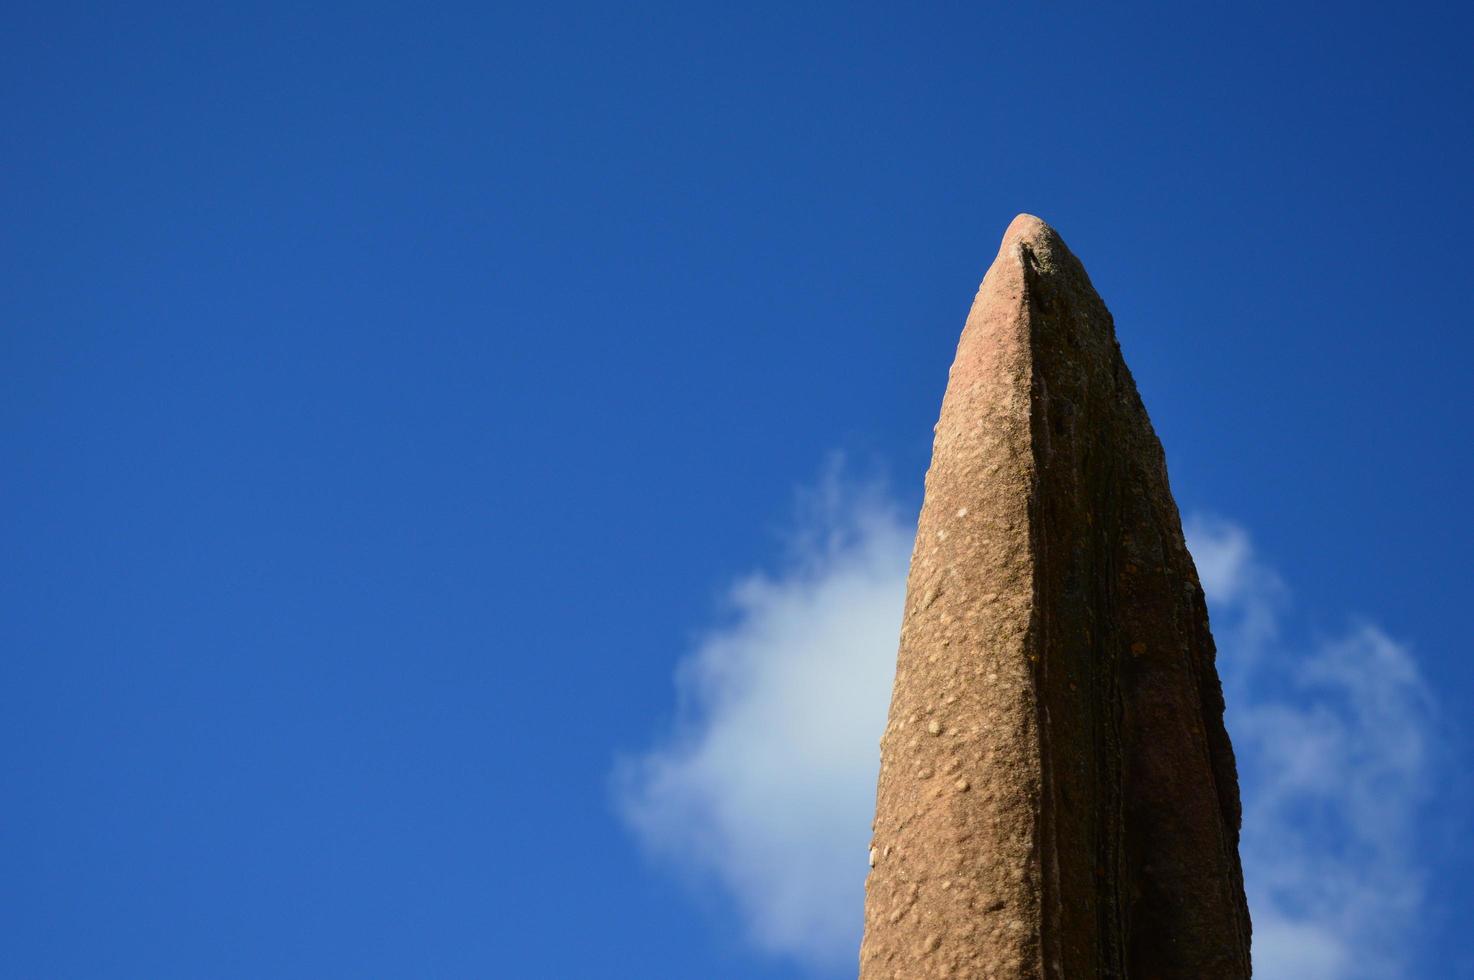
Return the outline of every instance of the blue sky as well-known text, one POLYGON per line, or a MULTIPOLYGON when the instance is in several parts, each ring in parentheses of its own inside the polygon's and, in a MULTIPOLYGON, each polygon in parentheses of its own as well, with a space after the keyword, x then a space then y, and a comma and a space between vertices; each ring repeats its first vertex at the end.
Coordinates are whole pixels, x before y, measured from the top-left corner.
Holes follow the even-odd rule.
POLYGON ((1272 975, 1474 977, 1459 926, 1474 908, 1474 864, 1465 841, 1474 667, 1468 654, 1471 312, 1474 80, 1466 49, 1474 18, 1456 5, 1157 5, 779 5, 107 6, 12 3, 0 47, 0 202, 4 581, 0 581, 0 756, 7 796, 0 832, 0 975, 19 977, 842 977, 854 884, 843 841, 868 826, 865 786, 894 638, 884 632, 948 365, 971 295, 1015 212, 1031 211, 1059 227, 1115 314, 1122 345, 1162 440, 1210 590, 1250 798, 1256 921, 1277 925, 1272 975), (774 782, 773 732, 795 770, 774 782))

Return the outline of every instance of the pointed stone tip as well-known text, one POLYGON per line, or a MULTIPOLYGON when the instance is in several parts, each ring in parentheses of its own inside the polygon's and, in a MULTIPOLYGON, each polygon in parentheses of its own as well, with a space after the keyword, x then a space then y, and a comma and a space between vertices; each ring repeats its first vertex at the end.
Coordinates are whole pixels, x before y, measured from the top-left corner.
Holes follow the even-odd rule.
POLYGON ((1026 252, 1030 255, 1027 265, 1035 272, 1051 276, 1058 275, 1077 276, 1088 282, 1088 277, 1083 267, 1053 227, 1033 214, 1021 213, 1014 218, 1005 232, 995 262, 1021 263, 1026 252))
POLYGON ((1057 243, 1061 241, 1059 234, 1047 223, 1036 216, 1026 213, 1020 213, 1010 223, 1003 237, 1003 245, 1018 241, 1033 244, 1057 243))

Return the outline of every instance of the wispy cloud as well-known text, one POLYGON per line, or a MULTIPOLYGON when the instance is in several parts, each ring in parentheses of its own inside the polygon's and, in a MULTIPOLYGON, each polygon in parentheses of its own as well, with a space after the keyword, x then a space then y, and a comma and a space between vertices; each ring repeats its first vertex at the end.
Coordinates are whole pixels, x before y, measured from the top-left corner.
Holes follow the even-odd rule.
POLYGON ((885 724, 912 532, 878 489, 850 487, 834 472, 803 500, 803 519, 790 540, 788 561, 777 573, 750 575, 730 588, 726 621, 706 635, 677 670, 678 719, 677 729, 649 754, 621 764, 617 780, 622 813, 647 848, 678 868, 716 879, 734 898, 754 944, 823 969, 856 963, 870 818, 873 811, 879 738, 885 724))
POLYGON ((1242 850, 1254 924, 1255 974, 1265 980, 1349 980, 1404 976, 1422 918, 1424 869, 1416 853, 1417 818, 1429 792, 1435 703, 1408 648, 1366 621, 1335 635, 1297 643, 1286 638, 1293 608, 1281 579, 1257 559, 1245 531, 1231 523, 1200 518, 1189 522, 1187 535, 1208 592, 1228 704, 1228 723, 1238 758, 1245 808, 1242 850))
MULTIPOLYGON (((673 868, 717 883, 730 895, 755 946, 840 976, 853 972, 858 945, 870 820, 914 522, 875 488, 849 485, 834 470, 806 499, 785 560, 775 571, 748 576, 731 586, 726 614, 677 669, 678 723, 652 750, 618 765, 617 798, 622 816, 650 852, 673 868)), ((1287 587, 1257 556, 1247 531, 1225 520, 1190 520, 1189 538, 1212 609, 1245 799, 1244 858, 1254 923, 1256 976, 1268 980, 1361 980, 1400 976, 1421 913, 1423 872, 1413 849, 1419 811, 1427 791, 1433 701, 1407 648, 1369 622, 1309 643, 1292 642, 1293 608, 1287 587)))

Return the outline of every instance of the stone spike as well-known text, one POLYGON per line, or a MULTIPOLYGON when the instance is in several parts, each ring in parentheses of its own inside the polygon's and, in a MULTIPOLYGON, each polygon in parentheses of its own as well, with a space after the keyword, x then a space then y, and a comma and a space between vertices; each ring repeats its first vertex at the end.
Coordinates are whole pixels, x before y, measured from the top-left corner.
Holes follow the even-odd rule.
POLYGON ((1113 321, 1082 267, 1052 227, 1024 214, 1010 224, 968 316, 943 401, 911 565, 893 697, 882 749, 860 980, 911 978, 1233 980, 1250 976, 1249 920, 1238 853, 1240 800, 1204 599, 1168 485, 1164 456, 1115 339, 1113 321))

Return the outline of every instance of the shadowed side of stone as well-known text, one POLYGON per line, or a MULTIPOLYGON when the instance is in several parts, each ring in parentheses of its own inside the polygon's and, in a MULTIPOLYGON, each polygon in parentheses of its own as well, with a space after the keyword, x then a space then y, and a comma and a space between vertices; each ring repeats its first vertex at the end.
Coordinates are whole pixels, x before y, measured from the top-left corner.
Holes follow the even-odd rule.
POLYGON ((1240 804, 1204 600, 1169 490, 1163 454, 1116 343, 1112 321, 1079 262, 1050 227, 1026 214, 1012 223, 968 317, 944 397, 910 573, 891 712, 884 734, 861 961, 861 980, 941 976, 1011 978, 1233 978, 1249 976, 1249 924, 1237 849, 1240 804))

